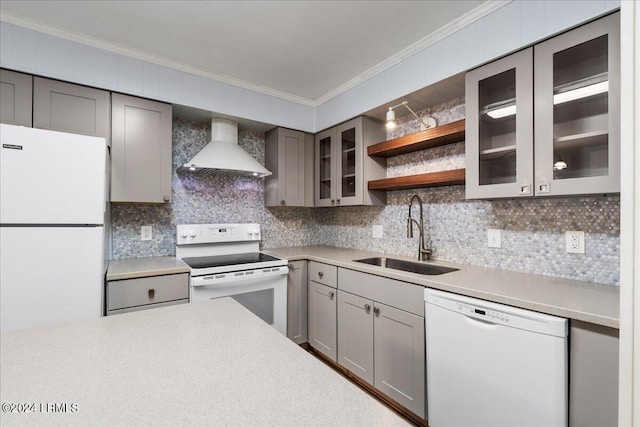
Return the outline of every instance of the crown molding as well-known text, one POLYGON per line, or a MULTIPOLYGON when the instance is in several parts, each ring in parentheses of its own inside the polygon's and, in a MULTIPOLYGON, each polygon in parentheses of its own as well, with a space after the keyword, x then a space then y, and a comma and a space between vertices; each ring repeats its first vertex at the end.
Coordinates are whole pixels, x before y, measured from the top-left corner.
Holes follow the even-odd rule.
POLYGON ((367 70, 361 74, 330 91, 315 100, 315 106, 318 106, 351 89, 363 82, 386 70, 441 40, 467 26, 492 13, 502 7, 512 2, 514 0, 489 0, 472 10, 421 39, 367 70))
POLYGON ((150 63, 209 79, 307 106, 316 107, 346 92, 361 83, 390 68, 417 53, 513 1, 514 0, 489 0, 472 10, 407 47, 343 84, 315 99, 306 98, 268 87, 255 84, 229 76, 205 71, 176 62, 167 58, 142 52, 119 44, 107 42, 85 34, 58 29, 5 10, 0 15, 0 21, 15 25, 63 39, 141 60, 150 63))
POLYGON ((246 81, 229 76, 205 71, 179 63, 164 57, 150 54, 118 44, 104 41, 85 34, 58 29, 42 23, 34 21, 23 16, 2 10, 0 21, 70 41, 133 58, 157 65, 180 71, 267 95, 308 106, 315 107, 317 103, 308 98, 298 96, 261 85, 256 85, 246 81))

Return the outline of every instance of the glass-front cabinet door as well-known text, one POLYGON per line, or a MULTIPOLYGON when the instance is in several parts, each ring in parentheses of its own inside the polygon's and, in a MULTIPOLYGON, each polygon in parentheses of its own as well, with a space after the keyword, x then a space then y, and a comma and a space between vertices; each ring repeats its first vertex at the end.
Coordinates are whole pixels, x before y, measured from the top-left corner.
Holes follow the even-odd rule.
POLYGON ((596 193, 616 193, 620 191, 619 71, 619 14, 616 13, 534 46, 535 104, 535 195, 562 195, 596 193))
POLYGON ((337 127, 337 154, 339 158, 337 166, 337 181, 338 189, 336 201, 336 205, 355 205, 362 204, 362 197, 361 192, 363 187, 362 182, 362 155, 361 151, 363 146, 362 139, 362 118, 359 117, 342 124, 337 127))
POLYGON ((487 198, 529 196, 533 195, 533 94, 532 90, 533 74, 533 49, 529 48, 466 73, 466 198, 487 198))
POLYGON ((335 176, 336 172, 335 153, 336 129, 332 128, 315 135, 315 157, 316 161, 315 180, 315 206, 330 206, 335 205, 336 195, 336 189, 335 176))

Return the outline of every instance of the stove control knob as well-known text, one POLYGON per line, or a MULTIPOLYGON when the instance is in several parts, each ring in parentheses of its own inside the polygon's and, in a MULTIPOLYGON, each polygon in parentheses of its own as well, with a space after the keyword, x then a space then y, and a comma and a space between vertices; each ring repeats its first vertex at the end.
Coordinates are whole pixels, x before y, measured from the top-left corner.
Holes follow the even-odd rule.
POLYGON ((197 237, 195 236, 197 235, 195 230, 191 229, 189 233, 189 236, 193 238, 197 237))
POLYGON ((182 229, 180 232, 180 237, 183 238, 187 238, 188 235, 186 229, 182 229))

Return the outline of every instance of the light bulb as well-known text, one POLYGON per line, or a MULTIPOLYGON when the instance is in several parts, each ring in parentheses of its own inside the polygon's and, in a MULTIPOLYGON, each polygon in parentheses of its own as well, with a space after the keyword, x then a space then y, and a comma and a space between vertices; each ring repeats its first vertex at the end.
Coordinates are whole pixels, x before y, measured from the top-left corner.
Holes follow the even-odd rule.
POLYGON ((568 166, 566 162, 561 159, 558 160, 558 161, 554 163, 554 167, 553 165, 554 170, 562 170, 567 168, 568 166))

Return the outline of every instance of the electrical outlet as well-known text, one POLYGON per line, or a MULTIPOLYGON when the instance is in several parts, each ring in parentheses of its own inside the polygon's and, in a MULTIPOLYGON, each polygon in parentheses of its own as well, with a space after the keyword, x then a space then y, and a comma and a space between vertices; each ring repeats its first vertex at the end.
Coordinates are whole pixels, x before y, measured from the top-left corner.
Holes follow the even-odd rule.
POLYGON ((141 226, 141 240, 144 241, 148 241, 152 240, 152 226, 141 226))
POLYGON ((373 238, 383 238, 383 226, 381 225, 373 225, 372 230, 372 234, 373 238))
POLYGON ((487 229, 487 237, 488 247, 493 248, 501 248, 501 230, 499 229, 487 229))
POLYGON ((569 253, 585 254, 585 237, 583 231, 566 231, 566 252, 569 253))

